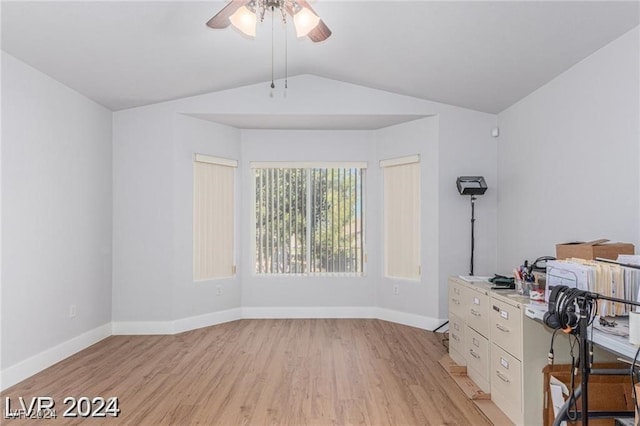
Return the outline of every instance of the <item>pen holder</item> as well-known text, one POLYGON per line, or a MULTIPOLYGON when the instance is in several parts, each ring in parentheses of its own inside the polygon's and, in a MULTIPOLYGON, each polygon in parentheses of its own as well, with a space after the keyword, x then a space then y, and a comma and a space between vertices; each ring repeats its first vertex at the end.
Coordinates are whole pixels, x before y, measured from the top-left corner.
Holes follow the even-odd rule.
POLYGON ((515 278, 517 279, 514 280, 515 284, 515 289, 518 294, 521 295, 525 296, 529 296, 530 288, 530 283, 520 279, 515 278))

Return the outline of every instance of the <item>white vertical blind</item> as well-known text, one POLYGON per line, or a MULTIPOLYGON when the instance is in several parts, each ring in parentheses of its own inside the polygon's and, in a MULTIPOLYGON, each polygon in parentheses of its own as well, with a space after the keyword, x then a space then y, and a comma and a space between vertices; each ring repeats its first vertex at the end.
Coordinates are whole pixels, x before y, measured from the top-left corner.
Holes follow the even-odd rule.
POLYGON ((193 247, 194 263, 193 268, 194 280, 202 280, 234 276, 234 167, 208 161, 199 161, 197 156, 194 165, 194 210, 193 247))
POLYGON ((420 164, 420 162, 412 162, 398 165, 383 166, 384 180, 384 200, 385 276, 389 277, 411 279, 420 279, 420 164))

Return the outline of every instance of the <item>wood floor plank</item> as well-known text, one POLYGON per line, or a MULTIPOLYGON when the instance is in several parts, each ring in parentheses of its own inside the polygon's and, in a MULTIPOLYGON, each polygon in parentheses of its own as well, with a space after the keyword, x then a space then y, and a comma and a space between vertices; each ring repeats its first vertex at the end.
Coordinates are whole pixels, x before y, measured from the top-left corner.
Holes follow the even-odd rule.
MULTIPOLYGON (((170 336, 112 336, 8 389, 1 394, 3 417, 5 398, 10 398, 13 408, 18 405, 18 397, 52 396, 56 402, 58 418, 49 424, 58 425, 94 424, 105 425, 457 425, 490 425, 482 413, 462 392, 438 362, 446 353, 438 335, 419 329, 378 320, 356 319, 283 319, 279 320, 242 320, 170 336), (85 397, 118 397, 121 412, 118 418, 61 418, 66 396, 85 397)), ((2 424, 32 424, 30 420, 2 419, 2 424)))

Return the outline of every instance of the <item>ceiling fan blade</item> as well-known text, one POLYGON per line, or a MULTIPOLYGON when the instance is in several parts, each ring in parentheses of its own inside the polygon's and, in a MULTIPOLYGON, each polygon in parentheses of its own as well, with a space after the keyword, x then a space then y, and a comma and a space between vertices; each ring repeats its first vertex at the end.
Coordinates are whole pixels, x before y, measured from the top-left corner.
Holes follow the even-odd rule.
MULTIPOLYGON (((306 35, 315 43, 328 39, 331 35, 331 31, 327 25, 321 19, 317 26, 313 29, 306 35)), ((305 7, 311 11, 314 15, 319 16, 316 12, 306 0, 297 0, 296 3, 301 7, 305 7)), ((292 16, 294 15, 293 10, 290 3, 286 2, 285 5, 288 14, 292 16)))
POLYGON ((231 0, 230 2, 206 23, 207 26, 214 29, 222 29, 227 27, 231 24, 230 17, 241 7, 249 3, 249 0, 231 0))
MULTIPOLYGON (((325 40, 331 36, 332 32, 321 19, 316 27, 308 33, 308 37, 314 42, 320 42, 325 40)), ((316 15, 319 16, 307 1, 308 0, 297 0, 298 5, 302 7, 307 8, 311 11, 316 15)))
POLYGON ((325 40, 330 37, 332 33, 331 31, 321 19, 316 27, 308 33, 308 37, 314 42, 320 42, 325 40))

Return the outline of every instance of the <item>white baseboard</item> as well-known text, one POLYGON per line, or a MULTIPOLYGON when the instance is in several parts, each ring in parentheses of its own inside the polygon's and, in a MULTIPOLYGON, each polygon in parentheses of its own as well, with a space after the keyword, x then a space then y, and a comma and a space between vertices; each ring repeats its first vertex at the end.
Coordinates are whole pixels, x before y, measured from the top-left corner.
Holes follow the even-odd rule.
POLYGON ((86 348, 112 335, 112 327, 111 323, 107 323, 68 340, 20 362, 0 371, 0 390, 4 390, 17 383, 86 348))
POLYGON ((143 321, 121 322, 113 322, 113 335, 169 335, 237 320, 242 319, 242 313, 241 308, 235 308, 222 311, 214 312, 192 317, 183 318, 173 321, 143 321))
POLYGON ((285 319, 320 318, 374 318, 374 308, 370 307, 242 307, 242 319, 285 319))
POLYGON ((173 322, 173 333, 178 333, 211 326, 233 321, 242 319, 242 308, 235 308, 222 311, 215 312, 197 316, 180 319, 173 322))
POLYGON ((378 319, 428 330, 433 330, 445 322, 446 320, 439 319, 382 308, 374 307, 242 307, 242 319, 276 319, 299 318, 355 318, 378 319))
POLYGON ((446 321, 445 320, 408 313, 382 308, 376 308, 376 318, 387 321, 432 331, 446 321))

